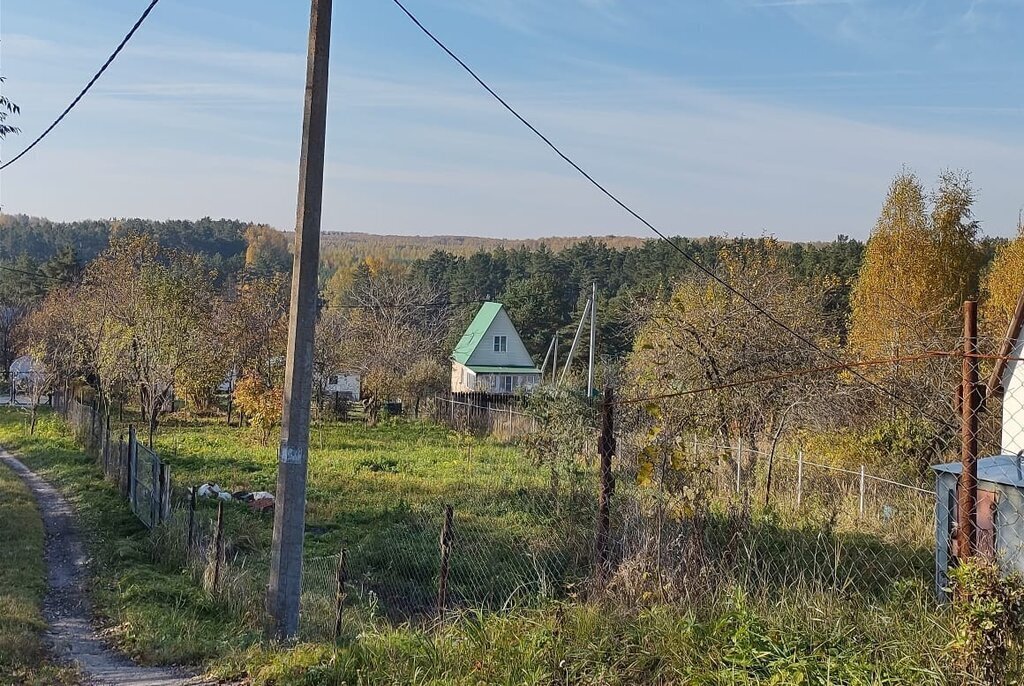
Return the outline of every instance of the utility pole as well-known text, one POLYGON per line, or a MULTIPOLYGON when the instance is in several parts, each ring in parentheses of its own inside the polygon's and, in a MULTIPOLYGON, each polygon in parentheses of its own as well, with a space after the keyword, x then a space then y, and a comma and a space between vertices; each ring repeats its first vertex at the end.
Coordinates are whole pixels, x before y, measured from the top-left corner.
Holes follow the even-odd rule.
POLYGON ((593 398, 595 369, 596 327, 597 293, 596 295, 596 281, 592 285, 592 292, 590 314, 589 362, 588 365, 588 371, 587 394, 588 400, 593 398))
POLYGON ((314 334, 317 311, 317 287, 328 93, 329 54, 331 31, 332 0, 312 0, 299 176, 297 216, 283 401, 283 412, 274 521, 271 567, 267 604, 273 623, 272 631, 280 640, 294 637, 298 627, 301 586, 314 334))
POLYGON ((961 399, 962 421, 962 445, 961 452, 962 468, 958 483, 957 512, 958 529, 957 534, 957 557, 964 561, 975 553, 975 532, 977 493, 977 461, 978 443, 977 436, 978 422, 977 411, 979 404, 977 343, 977 320, 976 301, 964 301, 963 351, 961 399))

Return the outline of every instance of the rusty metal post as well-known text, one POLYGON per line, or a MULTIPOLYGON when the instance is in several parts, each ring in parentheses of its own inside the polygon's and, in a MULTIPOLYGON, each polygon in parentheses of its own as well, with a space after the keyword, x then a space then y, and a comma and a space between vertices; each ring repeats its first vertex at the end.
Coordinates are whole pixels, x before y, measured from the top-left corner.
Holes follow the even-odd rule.
POLYGON ((962 414, 962 435, 961 454, 962 468, 958 485, 958 528, 957 537, 958 557, 964 559, 975 554, 975 544, 977 489, 977 459, 978 443, 977 439, 978 377, 977 336, 977 318, 976 301, 964 301, 963 316, 964 314, 961 406, 962 414))
POLYGON ((440 565, 438 587, 438 597, 437 601, 439 618, 443 622, 447 605, 448 585, 452 547, 453 509, 452 505, 444 505, 444 518, 440 538, 440 565))
POLYGON ((341 635, 343 608, 345 597, 345 585, 347 581, 347 551, 343 548, 340 552, 336 576, 336 589, 335 608, 336 616, 333 636, 336 642, 341 635))
POLYGON ((614 432, 614 390, 606 386, 600 407, 601 417, 601 433, 598 444, 598 449, 600 460, 600 486, 596 527, 595 550, 596 577, 599 587, 603 587, 611 570, 610 541, 610 508, 615 486, 614 476, 612 472, 612 459, 617 447, 614 432))

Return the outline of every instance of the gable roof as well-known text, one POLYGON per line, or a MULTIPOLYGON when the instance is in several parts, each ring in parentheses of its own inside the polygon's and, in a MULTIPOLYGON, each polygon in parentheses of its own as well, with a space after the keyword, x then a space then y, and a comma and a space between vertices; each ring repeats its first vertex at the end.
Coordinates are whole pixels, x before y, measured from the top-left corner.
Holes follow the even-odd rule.
POLYGON ((503 308, 503 304, 492 302, 485 302, 457 344, 451 356, 453 360, 465 365, 482 340, 491 325, 503 308))
MULTIPOLYGON (((977 461, 978 480, 986 482, 1020 487, 1024 487, 1024 460, 1014 455, 998 455, 981 459, 977 461)), ((941 473, 960 474, 962 470, 962 465, 959 461, 955 462, 931 466, 933 470, 941 473)))

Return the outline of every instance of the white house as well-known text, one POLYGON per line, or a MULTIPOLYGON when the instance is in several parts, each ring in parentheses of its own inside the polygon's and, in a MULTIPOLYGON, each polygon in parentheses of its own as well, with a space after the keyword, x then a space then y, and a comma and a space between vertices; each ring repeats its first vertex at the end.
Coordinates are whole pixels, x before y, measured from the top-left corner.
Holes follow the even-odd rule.
POLYGON ((336 393, 345 398, 351 401, 358 401, 361 397, 361 378, 359 374, 354 372, 347 372, 343 373, 336 373, 328 376, 324 388, 325 393, 333 396, 336 393))
POLYGON ((1020 361, 1024 355, 1024 338, 1021 334, 1023 320, 1016 313, 1007 333, 1007 337, 993 371, 987 390, 989 394, 1003 394, 1001 452, 1006 455, 1015 455, 1024 449, 1024 362, 1020 361))
POLYGON ((499 394, 512 394, 533 389, 540 381, 540 373, 502 304, 489 301, 483 305, 451 354, 452 366, 451 391, 455 393, 480 392, 499 394))

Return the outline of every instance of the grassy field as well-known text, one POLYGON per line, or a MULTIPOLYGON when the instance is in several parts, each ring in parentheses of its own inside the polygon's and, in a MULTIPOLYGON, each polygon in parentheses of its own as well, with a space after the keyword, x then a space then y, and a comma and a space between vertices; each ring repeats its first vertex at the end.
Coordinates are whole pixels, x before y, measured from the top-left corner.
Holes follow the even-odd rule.
MULTIPOLYGON (((0 444, 19 451, 30 466, 59 487, 78 510, 95 558, 95 600, 116 642, 142 662, 201 664, 220 677, 249 679, 254 685, 367 684, 772 684, 793 683, 846 684, 954 683, 958 681, 944 655, 951 631, 920 585, 892 585, 873 598, 784 591, 745 594, 723 583, 703 598, 677 605, 575 599, 518 601, 507 612, 457 611, 446 624, 397 622, 383 609, 353 608, 340 643, 304 643, 286 648, 264 641, 259 627, 231 612, 177 564, 157 562, 153 542, 55 416, 45 416, 35 436, 27 437, 18 414, 0 409, 0 444)), ((485 440, 465 439, 427 425, 395 423, 370 429, 356 425, 336 426, 313 437, 307 541, 311 561, 347 545, 371 582, 374 571, 398 581, 394 593, 433 593, 433 567, 397 566, 402 559, 436 560, 436 523, 441 502, 454 503, 466 553, 486 544, 497 557, 492 564, 467 553, 473 570, 505 569, 514 551, 557 549, 571 539, 546 540, 570 498, 554 498, 550 473, 531 464, 515 451, 485 440)), ((163 429, 156 448, 171 462, 177 484, 215 480, 225 487, 274 490, 274 450, 259 446, 248 433, 205 422, 183 422, 163 429)), ((262 556, 269 540, 270 519, 232 504, 230 531, 243 555, 262 556)))
MULTIPOLYGON (((554 488, 550 469, 536 466, 517 449, 485 439, 466 438, 429 423, 391 421, 370 429, 359 423, 334 424, 314 430, 311 445, 307 507, 306 557, 312 561, 348 549, 350 578, 374 596, 379 608, 393 618, 421 615, 434 609, 439 561, 438 545, 444 505, 453 505, 456 536, 450 583, 454 602, 494 607, 557 587, 563 589, 586 574, 593 528, 593 490, 580 494, 578 481, 561 480, 554 488)), ((259 445, 250 432, 214 422, 172 421, 164 427, 154 447, 170 464, 176 485, 214 482, 231 490, 275 490, 276 448, 259 445)), ((244 552, 252 557, 269 548, 271 516, 256 516, 237 503, 228 508, 233 541, 244 541, 244 552)), ((332 592, 333 567, 312 575, 328 594, 332 592)), ((213 504, 205 504, 208 519, 213 504)))

